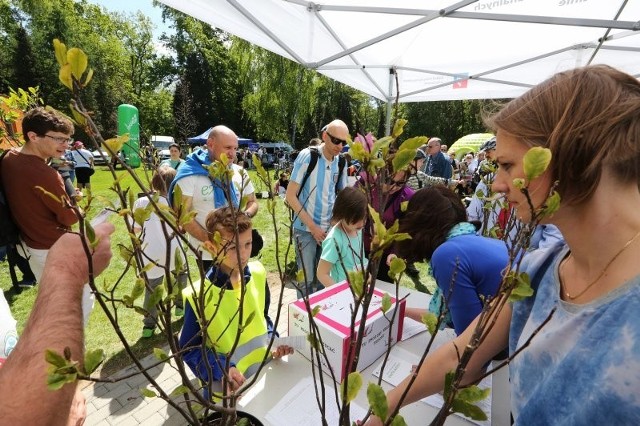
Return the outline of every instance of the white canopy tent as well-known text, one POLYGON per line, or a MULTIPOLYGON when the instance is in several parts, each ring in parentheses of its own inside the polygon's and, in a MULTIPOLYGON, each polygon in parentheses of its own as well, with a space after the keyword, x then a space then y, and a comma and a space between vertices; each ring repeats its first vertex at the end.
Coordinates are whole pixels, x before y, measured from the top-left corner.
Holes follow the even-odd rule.
POLYGON ((294 61, 382 100, 393 101, 398 91, 401 102, 515 97, 556 72, 588 64, 608 64, 636 76, 640 74, 640 0, 389 0, 319 0, 314 2, 303 0, 160 0, 165 4, 294 61))

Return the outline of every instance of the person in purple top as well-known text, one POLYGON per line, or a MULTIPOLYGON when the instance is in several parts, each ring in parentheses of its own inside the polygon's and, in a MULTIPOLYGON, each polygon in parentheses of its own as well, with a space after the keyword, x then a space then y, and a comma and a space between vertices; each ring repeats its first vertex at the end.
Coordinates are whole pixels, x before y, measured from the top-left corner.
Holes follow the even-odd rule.
MULTIPOLYGON (((381 199, 386 200, 384 209, 382 209, 381 218, 384 224, 388 229, 398 219, 402 216, 401 206, 403 202, 408 201, 413 195, 415 191, 407 185, 409 174, 409 170, 404 170, 388 176, 387 182, 382 184, 380 187, 373 183, 371 188, 370 201, 372 207, 379 212, 380 202, 381 199)), ((372 238, 372 231, 373 223, 369 220, 364 229, 364 241, 365 255, 369 258, 370 249, 372 238)), ((389 267, 384 261, 379 264, 377 279, 388 282, 394 282, 389 275, 389 267)), ((388 249, 381 258, 384 259, 392 252, 388 249)), ((360 180, 358 185, 364 185, 364 181, 360 180)))

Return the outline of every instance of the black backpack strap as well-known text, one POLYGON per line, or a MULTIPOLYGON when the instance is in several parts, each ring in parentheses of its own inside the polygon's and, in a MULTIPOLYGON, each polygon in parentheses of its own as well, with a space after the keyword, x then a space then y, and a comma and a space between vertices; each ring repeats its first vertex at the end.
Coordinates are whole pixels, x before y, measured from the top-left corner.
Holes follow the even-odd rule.
POLYGON ((338 187, 339 182, 340 184, 341 178, 346 166, 346 159, 342 154, 338 154, 338 168, 339 166, 338 174, 338 178, 335 185, 335 194, 337 194, 339 190, 338 187))
POLYGON ((310 160, 307 168, 304 175, 297 193, 297 197, 299 197, 301 192, 309 177, 312 172, 315 168, 319 158, 319 153, 318 149, 314 147, 309 147, 310 155, 310 160))

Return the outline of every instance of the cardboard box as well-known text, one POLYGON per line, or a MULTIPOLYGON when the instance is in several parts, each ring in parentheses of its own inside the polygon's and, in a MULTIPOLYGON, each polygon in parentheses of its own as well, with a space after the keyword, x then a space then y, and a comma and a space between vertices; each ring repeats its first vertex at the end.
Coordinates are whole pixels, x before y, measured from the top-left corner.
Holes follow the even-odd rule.
MULTIPOLYGON (((353 296, 346 281, 310 295, 309 301, 312 309, 316 306, 320 306, 321 310, 314 318, 320 332, 330 366, 322 359, 322 367, 325 372, 329 372, 329 367, 333 370, 336 379, 342 381, 345 375, 349 345, 351 341, 350 326, 351 311, 354 304, 353 296)), ((392 318, 397 307, 399 308, 392 326, 392 344, 400 340, 402 335, 405 306, 405 300, 401 300, 399 307, 395 298, 391 295, 392 306, 385 315, 380 308, 382 298, 385 292, 375 289, 366 320, 365 335, 362 341, 362 347, 360 351, 357 370, 361 371, 370 365, 386 352, 388 340, 389 322, 392 318)), ((289 304, 288 332, 292 336, 309 334, 309 322, 308 315, 303 298, 289 304)), ((303 355, 310 360, 310 351, 303 351, 303 355)), ((355 334, 360 324, 359 319, 355 327, 355 334)))

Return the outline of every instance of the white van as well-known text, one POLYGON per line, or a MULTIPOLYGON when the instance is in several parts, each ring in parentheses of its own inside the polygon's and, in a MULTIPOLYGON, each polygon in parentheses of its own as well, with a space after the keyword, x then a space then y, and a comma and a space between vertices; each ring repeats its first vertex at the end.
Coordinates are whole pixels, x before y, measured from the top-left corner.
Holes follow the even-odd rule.
POLYGON ((152 135, 150 141, 151 144, 156 150, 161 161, 170 158, 169 146, 176 142, 172 136, 152 135))

